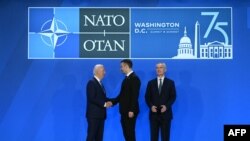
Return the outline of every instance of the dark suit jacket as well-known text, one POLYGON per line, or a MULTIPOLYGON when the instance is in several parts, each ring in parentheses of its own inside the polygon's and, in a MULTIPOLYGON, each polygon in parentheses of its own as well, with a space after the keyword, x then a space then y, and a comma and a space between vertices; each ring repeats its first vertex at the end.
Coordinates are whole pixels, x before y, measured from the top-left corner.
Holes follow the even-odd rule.
POLYGON ((105 92, 105 91, 100 84, 94 77, 93 79, 89 80, 87 84, 87 104, 86 117, 89 118, 101 118, 105 119, 106 117, 106 108, 104 106, 105 102, 109 100, 107 98, 105 92))
POLYGON ((128 116, 128 112, 130 111, 135 113, 133 114, 137 115, 139 112, 139 105, 138 100, 140 88, 141 83, 140 80, 137 75, 134 72, 129 75, 129 76, 124 79, 122 83, 120 92, 118 96, 114 99, 112 101, 114 105, 118 103, 119 101, 119 110, 121 115, 124 116, 128 116))
POLYGON ((159 93, 157 81, 157 78, 154 79, 148 82, 148 83, 145 96, 146 102, 148 106, 150 109, 150 116, 158 114, 151 111, 151 108, 153 105, 158 107, 162 105, 164 105, 167 107, 167 111, 161 114, 165 118, 170 118, 170 120, 173 116, 172 115, 172 109, 171 107, 174 102, 176 98, 176 91, 174 81, 171 80, 165 77, 164 80, 161 91, 160 95, 159 93))

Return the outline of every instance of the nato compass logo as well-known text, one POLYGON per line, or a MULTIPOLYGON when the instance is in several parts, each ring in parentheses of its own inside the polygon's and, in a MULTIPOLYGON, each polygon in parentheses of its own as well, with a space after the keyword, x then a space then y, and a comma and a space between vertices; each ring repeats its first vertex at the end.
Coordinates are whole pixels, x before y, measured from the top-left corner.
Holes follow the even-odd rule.
POLYGON ((59 58, 63 59, 74 58, 128 58, 130 54, 130 33, 129 24, 130 26, 129 8, 79 8, 75 7, 39 8, 33 8, 29 8, 29 16, 28 21, 29 25, 28 32, 28 59, 50 59, 59 58))
MULTIPOLYGON (((54 20, 49 20, 44 23, 41 28, 41 32, 38 34, 41 34, 42 41, 47 45, 53 47, 54 51, 56 46, 57 47, 61 45, 66 41, 68 32, 67 29, 66 25, 61 21, 54 18, 52 19, 54 20), (62 38, 61 40, 59 39, 62 38), (48 27, 49 25, 49 29, 48 27)), ((55 56, 53 52, 53 54, 53 59, 55 56)))
POLYGON ((79 33, 78 35, 79 28, 79 24, 78 9, 68 9, 66 14, 65 9, 61 8, 29 8, 29 29, 28 40, 29 38, 28 57, 30 59, 37 59, 70 58, 78 58, 79 54, 79 33))

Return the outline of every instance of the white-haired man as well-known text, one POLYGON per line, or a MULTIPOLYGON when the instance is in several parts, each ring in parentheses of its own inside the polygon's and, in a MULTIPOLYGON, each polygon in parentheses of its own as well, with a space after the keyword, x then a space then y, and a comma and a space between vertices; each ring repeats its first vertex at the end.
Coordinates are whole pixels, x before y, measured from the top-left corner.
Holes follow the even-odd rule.
POLYGON ((157 78, 150 80, 148 83, 145 96, 146 102, 150 110, 150 115, 149 113, 150 119, 150 125, 151 141, 158 141, 159 131, 161 128, 161 140, 164 141, 169 141, 170 135, 171 120, 173 116, 172 113, 172 109, 171 107, 174 102, 176 98, 176 93, 174 81, 171 80, 165 77, 165 74, 167 70, 166 64, 164 63, 160 63, 156 64, 156 70, 157 78))
POLYGON ((103 141, 104 124, 106 117, 106 108, 112 106, 112 103, 107 100, 109 100, 106 96, 105 88, 101 82, 101 81, 104 77, 105 73, 105 69, 103 65, 101 64, 96 64, 93 70, 94 77, 90 80, 88 81, 86 90, 87 96, 87 105, 86 116, 88 124, 87 137, 87 141, 103 141))

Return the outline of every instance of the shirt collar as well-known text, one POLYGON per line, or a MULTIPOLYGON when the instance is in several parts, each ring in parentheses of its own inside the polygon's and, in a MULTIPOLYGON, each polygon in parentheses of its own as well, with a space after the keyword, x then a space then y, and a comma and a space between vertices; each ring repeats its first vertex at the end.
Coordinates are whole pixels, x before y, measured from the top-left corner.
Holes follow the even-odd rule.
POLYGON ((97 79, 98 82, 100 83, 101 82, 99 78, 98 77, 94 75, 94 78, 97 79))
POLYGON ((164 75, 161 77, 157 76, 157 80, 161 79, 164 80, 165 76, 164 75))
POLYGON ((126 74, 127 77, 134 72, 133 71, 132 69, 130 72, 126 74))

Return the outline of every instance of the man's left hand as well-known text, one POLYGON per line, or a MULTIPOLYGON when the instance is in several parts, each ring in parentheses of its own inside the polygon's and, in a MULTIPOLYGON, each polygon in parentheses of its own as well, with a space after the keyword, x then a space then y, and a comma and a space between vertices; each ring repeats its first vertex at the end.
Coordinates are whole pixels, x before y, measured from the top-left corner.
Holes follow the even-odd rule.
POLYGON ((164 113, 167 109, 168 108, 164 105, 161 105, 161 113, 164 113))

